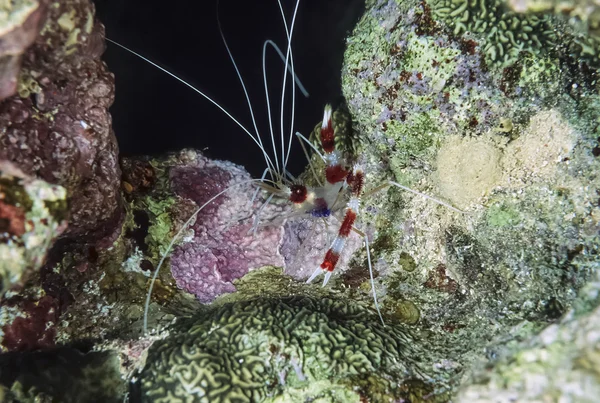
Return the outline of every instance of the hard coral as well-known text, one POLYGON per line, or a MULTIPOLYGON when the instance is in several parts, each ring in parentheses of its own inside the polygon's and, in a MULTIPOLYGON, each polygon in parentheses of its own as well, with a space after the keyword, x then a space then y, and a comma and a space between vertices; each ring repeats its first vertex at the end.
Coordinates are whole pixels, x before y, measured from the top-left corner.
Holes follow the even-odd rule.
POLYGON ((503 9, 503 2, 499 0, 472 0, 461 2, 455 2, 451 0, 430 0, 434 16, 443 21, 451 27, 455 35, 471 32, 483 36, 485 43, 483 50, 487 60, 491 63, 504 67, 515 62, 521 52, 542 52, 555 38, 554 33, 550 28, 552 23, 547 19, 532 15, 523 15, 503 9))
POLYGON ((261 401, 309 401, 318 397, 329 397, 333 401, 358 401, 361 396, 378 401, 406 396, 400 385, 409 380, 424 380, 423 368, 431 368, 422 362, 418 364, 412 359, 416 356, 414 337, 401 325, 391 325, 384 328, 373 313, 350 301, 296 296, 279 299, 262 298, 224 305, 177 324, 165 339, 157 342, 150 348, 145 368, 140 373, 139 393, 143 402, 153 402, 168 398, 194 399, 199 402, 261 401))
POLYGON ((600 36, 594 26, 594 21, 598 21, 598 5, 587 4, 579 9, 580 17, 567 19, 565 16, 576 8, 567 2, 562 5, 566 12, 557 11, 556 15, 540 14, 538 9, 528 13, 515 12, 507 6, 507 0, 467 0, 463 1, 445 0, 429 0, 434 18, 447 24, 455 35, 476 36, 482 43, 482 50, 488 63, 492 66, 502 68, 512 65, 527 52, 538 57, 553 53, 563 58, 574 57, 597 68, 600 64, 600 36), (576 22, 581 16, 585 21, 590 16, 590 26, 576 22), (596 13, 590 13, 595 8, 596 13), (582 13, 583 8, 586 12, 582 13))

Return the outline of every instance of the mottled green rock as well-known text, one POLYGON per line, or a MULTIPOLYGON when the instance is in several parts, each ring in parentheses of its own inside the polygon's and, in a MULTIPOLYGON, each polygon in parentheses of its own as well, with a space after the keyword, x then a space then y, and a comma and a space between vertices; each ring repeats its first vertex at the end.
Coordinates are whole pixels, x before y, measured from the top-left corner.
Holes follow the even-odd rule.
MULTIPOLYGON (((492 369, 483 361, 459 392, 456 402, 485 402, 544 401, 596 402, 600 393, 600 307, 590 313, 577 317, 572 312, 558 323, 549 326, 538 335, 524 342, 511 346, 500 356, 492 369)), ((597 293, 596 287, 587 291, 597 293)))
POLYGON ((43 263, 47 252, 56 238, 63 232, 66 227, 67 204, 66 199, 66 190, 60 186, 48 184, 44 181, 31 178, 7 162, 0 162, 0 296, 10 287, 25 280, 27 276, 39 268, 43 263))
MULTIPOLYGON (((598 271, 600 210, 598 203, 600 156, 597 131, 600 102, 595 86, 554 56, 536 51, 521 53, 518 70, 481 62, 490 56, 483 37, 450 32, 445 21, 435 18, 434 2, 373 0, 349 40, 343 71, 343 86, 356 131, 360 133, 361 163, 367 173, 366 192, 391 179, 464 210, 461 214, 416 195, 395 188, 364 198, 361 219, 375 235, 371 257, 380 276, 375 281, 383 313, 392 316, 400 303, 416 308, 421 315, 413 327, 431 331, 430 345, 447 346, 448 350, 439 356, 468 368, 481 351, 490 351, 487 361, 513 341, 529 338, 575 305, 590 310, 599 303, 576 295, 598 271), (416 264, 413 271, 404 270, 407 255, 416 264)), ((455 15, 453 24, 467 23, 455 15)), ((459 2, 467 8, 476 2, 459 2)))

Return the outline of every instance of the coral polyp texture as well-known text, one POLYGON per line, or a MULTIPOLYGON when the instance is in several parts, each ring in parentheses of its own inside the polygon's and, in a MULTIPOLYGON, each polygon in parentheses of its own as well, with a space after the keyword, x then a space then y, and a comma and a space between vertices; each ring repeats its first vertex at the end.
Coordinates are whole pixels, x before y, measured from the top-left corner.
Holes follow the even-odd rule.
POLYGON ((525 15, 514 12, 505 8, 502 0, 472 0, 464 1, 442 0, 434 0, 430 2, 432 8, 433 16, 443 21, 449 25, 455 35, 468 33, 482 38, 484 42, 482 51, 488 61, 501 67, 505 67, 515 62, 521 52, 537 53, 547 51, 556 41, 556 34, 548 17, 533 15, 525 15))
POLYGON ((357 402, 365 398, 383 401, 406 398, 415 389, 406 385, 415 384, 431 392, 431 386, 419 365, 426 367, 422 354, 419 364, 412 357, 420 356, 415 349, 414 336, 401 325, 383 327, 372 312, 351 301, 297 296, 297 297, 259 299, 223 305, 177 324, 165 339, 157 342, 149 349, 146 365, 139 375, 139 394, 142 402, 155 402, 171 399, 191 400, 202 402, 312 401, 357 402))
MULTIPOLYGON (((446 23, 454 35, 463 35, 482 43, 482 52, 489 64, 499 68, 509 67, 526 54, 533 54, 538 56, 549 55, 575 56, 585 63, 599 67, 600 37, 593 27, 593 21, 589 28, 564 17, 569 12, 559 12, 555 15, 548 13, 514 11, 514 4, 508 7, 505 0, 429 0, 433 18, 446 23)), ((572 11, 574 7, 563 4, 566 10, 572 11)), ((586 9, 593 10, 595 6, 591 4, 586 9)))

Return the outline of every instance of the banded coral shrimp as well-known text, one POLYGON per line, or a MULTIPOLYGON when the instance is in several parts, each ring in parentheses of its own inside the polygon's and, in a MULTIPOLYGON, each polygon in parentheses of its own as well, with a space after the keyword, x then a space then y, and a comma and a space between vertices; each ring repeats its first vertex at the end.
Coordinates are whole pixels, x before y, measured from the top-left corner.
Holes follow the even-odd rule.
MULTIPOLYGON (((351 231, 357 232, 366 245, 369 270, 375 305, 383 323, 374 286, 368 237, 353 226, 358 213, 359 199, 363 191, 364 175, 359 166, 353 168, 336 153, 333 147, 333 131, 331 125, 331 110, 326 107, 321 142, 326 154, 319 157, 328 165, 327 171, 333 172, 326 185, 310 188, 295 184, 294 177, 289 172, 287 166, 291 141, 293 136, 295 88, 292 84, 288 90, 291 94, 291 129, 284 140, 284 131, 283 112, 285 108, 285 90, 281 93, 281 144, 275 145, 272 132, 270 141, 273 145, 273 154, 269 156, 265 150, 269 148, 268 141, 263 144, 259 136, 252 138, 252 128, 246 127, 209 96, 178 76, 163 68, 137 53, 129 51, 193 89, 220 109, 260 147, 268 168, 263 172, 262 179, 250 180, 269 194, 262 205, 256 211, 257 218, 264 206, 268 205, 273 197, 278 196, 287 199, 298 206, 298 213, 315 217, 330 215, 332 211, 342 212, 343 218, 337 224, 340 228, 320 267, 314 270, 308 280, 310 282, 321 273, 325 273, 323 285, 326 285, 337 263, 345 242, 351 231)), ((230 191, 235 191, 234 187, 248 183, 238 183, 216 194, 199 207, 171 240, 154 273, 145 304, 144 325, 144 332, 146 332, 148 311, 153 284, 165 259, 188 225, 193 222, 199 212, 223 194, 230 191)), ((286 88, 286 80, 295 81, 294 62, 289 42, 279 52, 280 56, 288 66, 287 75, 283 74, 283 88, 286 88)), ((254 131, 258 132, 256 121, 243 79, 230 51, 228 44, 223 36, 226 49, 230 56, 242 85, 251 112, 254 131)), ((296 2, 292 17, 286 20, 287 40, 292 36, 298 3, 296 2)), ((422 195, 394 182, 390 182, 372 191, 391 185, 422 195)), ((258 219, 252 227, 256 233, 258 219)), ((281 13, 285 14, 280 2, 281 13)), ((269 115, 269 127, 272 119, 269 115)), ((265 42, 263 50, 269 43, 265 42)), ((219 25, 219 31, 223 34, 219 25)))

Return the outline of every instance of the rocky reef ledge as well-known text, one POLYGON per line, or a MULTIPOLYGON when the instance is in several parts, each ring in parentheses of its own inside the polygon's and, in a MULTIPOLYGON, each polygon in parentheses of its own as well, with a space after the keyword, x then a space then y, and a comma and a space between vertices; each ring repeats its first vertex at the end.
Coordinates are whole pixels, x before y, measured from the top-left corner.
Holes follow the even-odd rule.
POLYGON ((101 59, 105 34, 89 0, 28 0, 0 4, 0 98, 0 400, 11 402, 184 402, 497 402, 536 401, 595 402, 600 393, 600 198, 600 107, 598 7, 594 2, 573 1, 571 6, 532 1, 367 0, 364 15, 348 38, 342 77, 345 102, 334 115, 336 127, 346 127, 339 144, 366 171, 365 192, 357 228, 370 239, 375 288, 384 324, 375 311, 363 238, 352 233, 328 287, 304 284, 324 254, 339 224, 333 216, 328 223, 293 213, 285 201, 275 201, 260 210, 260 226, 253 218, 267 196, 255 196, 249 173, 232 162, 212 160, 192 149, 157 157, 120 158, 108 110, 115 96, 114 78, 101 59), (453 209, 393 186, 384 188, 391 180, 451 205, 453 209), (144 306, 153 275, 161 263, 144 321, 144 306))

